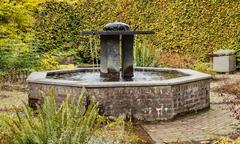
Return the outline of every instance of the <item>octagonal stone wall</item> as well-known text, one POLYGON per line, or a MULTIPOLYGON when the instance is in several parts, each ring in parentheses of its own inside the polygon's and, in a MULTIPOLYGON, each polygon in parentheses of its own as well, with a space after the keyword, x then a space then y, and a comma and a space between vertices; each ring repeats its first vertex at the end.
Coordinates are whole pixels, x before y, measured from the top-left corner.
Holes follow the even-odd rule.
MULTIPOLYGON (((144 121, 148 121, 167 120, 174 118, 176 115, 199 110, 205 109, 210 107, 210 97, 209 99, 210 83, 211 77, 208 75, 194 75, 195 71, 187 71, 192 75, 186 76, 183 78, 173 79, 169 81, 154 82, 138 83, 125 83, 113 84, 109 83, 106 85, 98 85, 100 84, 92 85, 82 84, 66 81, 61 81, 46 79, 46 73, 35 73, 31 75, 28 81, 29 85, 29 102, 31 105, 39 102, 41 96, 40 92, 47 94, 52 90, 54 90, 58 102, 60 103, 68 95, 72 97, 75 96, 79 96, 82 90, 82 86, 86 88, 86 94, 88 99, 94 97, 99 104, 100 112, 108 116, 115 118, 115 117, 130 118, 130 117, 136 120, 144 121), (42 78, 35 79, 33 78, 37 75, 42 78)), ((196 72, 195 74, 201 74, 203 73, 196 72)))

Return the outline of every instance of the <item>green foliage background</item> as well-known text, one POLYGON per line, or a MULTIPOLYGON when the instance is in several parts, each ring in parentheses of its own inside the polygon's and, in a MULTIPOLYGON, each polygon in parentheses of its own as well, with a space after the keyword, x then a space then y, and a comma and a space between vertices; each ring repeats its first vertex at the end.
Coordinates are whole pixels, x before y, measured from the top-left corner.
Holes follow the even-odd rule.
POLYGON ((139 50, 143 44, 147 48, 150 56, 154 56, 154 65, 157 65, 155 60, 159 60, 159 55, 166 53, 176 53, 188 55, 195 61, 206 61, 209 53, 221 48, 240 49, 240 0, 200 0, 141 0, 50 0, 37 0, 33 1, 27 0, 22 0, 15 5, 12 4, 17 1, 1 0, 0 11, 1 35, 0 40, 1 46, 0 55, 6 55, 2 53, 6 48, 10 51, 25 51, 39 55, 47 54, 56 56, 60 60, 69 55, 76 55, 84 62, 91 62, 91 56, 89 46, 89 38, 80 36, 79 32, 83 30, 101 30, 104 24, 115 21, 121 21, 129 24, 132 29, 145 30, 154 30, 157 34, 150 36, 137 36, 137 43, 144 43, 136 46, 139 50), (18 48, 15 48, 16 44, 12 44, 8 47, 7 45, 14 42, 18 44, 18 48))
POLYGON ((32 30, 32 26, 35 20, 33 17, 33 10, 37 7, 38 3, 37 1, 25 0, 1 0, 0 3, 0 76, 3 75, 20 71, 27 71, 33 69, 37 63, 35 63, 38 57, 29 47, 30 42, 34 33, 32 30))

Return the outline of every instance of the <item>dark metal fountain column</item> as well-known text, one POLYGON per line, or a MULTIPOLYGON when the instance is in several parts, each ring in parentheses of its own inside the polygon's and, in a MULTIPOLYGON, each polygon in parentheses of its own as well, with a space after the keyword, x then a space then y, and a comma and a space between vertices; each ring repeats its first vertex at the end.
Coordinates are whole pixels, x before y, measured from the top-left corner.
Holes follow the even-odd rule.
MULTIPOLYGON (((109 35, 100 35, 101 51, 101 65, 100 70, 101 76, 107 78, 111 80, 119 80, 120 78, 120 66, 121 68, 120 61, 120 32, 119 34, 109 35)), ((123 74, 122 77, 125 78, 129 78, 133 77, 132 53, 133 45, 133 35, 131 36, 122 35, 122 70, 123 74)), ((104 26, 104 30, 108 32, 117 31, 129 31, 129 25, 122 23, 118 22, 114 22, 116 23, 111 23, 107 24, 104 26)))
POLYGON ((131 79, 134 75, 133 70, 133 53, 134 35, 137 34, 154 34, 154 32, 152 31, 130 31, 130 27, 127 24, 119 22, 113 22, 115 23, 110 23, 105 25, 104 27, 104 31, 86 31, 82 32, 82 35, 100 35, 101 54, 100 65, 100 76, 106 78, 107 80, 118 81, 120 78, 120 68, 122 65, 122 78, 127 80, 131 79), (122 50, 122 64, 121 66, 120 57, 120 47, 122 50), (120 46, 120 41, 122 46, 121 48, 120 46))
POLYGON ((122 35, 122 77, 125 79, 130 79, 134 76, 133 71, 133 47, 134 39, 134 35, 122 35))
MULTIPOLYGON (((112 80, 119 80, 120 76, 120 35, 100 35, 101 55, 100 75, 103 77, 108 78, 112 80)), ((122 77, 125 79, 130 79, 134 76, 133 73, 133 51, 134 35, 122 35, 122 40, 121 38, 122 46, 122 77)))
POLYGON ((120 40, 120 36, 118 35, 100 35, 101 54, 100 74, 101 76, 107 78, 111 80, 119 80, 120 76, 120 40))

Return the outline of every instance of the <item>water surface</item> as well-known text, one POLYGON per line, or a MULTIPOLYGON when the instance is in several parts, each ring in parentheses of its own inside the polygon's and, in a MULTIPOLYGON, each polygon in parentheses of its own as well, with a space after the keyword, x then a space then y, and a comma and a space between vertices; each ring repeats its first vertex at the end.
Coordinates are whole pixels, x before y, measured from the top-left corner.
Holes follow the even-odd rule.
MULTIPOLYGON (((155 71, 135 71, 134 73, 134 77, 131 79, 126 80, 121 78, 119 81, 154 81, 170 79, 176 78, 184 76, 185 75, 181 73, 176 71, 163 71, 159 72, 155 71)), ((113 81, 105 78, 101 78, 100 76, 100 72, 98 71, 88 71, 86 72, 76 72, 72 73, 58 74, 47 76, 47 78, 54 79, 69 80, 73 81, 90 82, 96 82, 113 81)))

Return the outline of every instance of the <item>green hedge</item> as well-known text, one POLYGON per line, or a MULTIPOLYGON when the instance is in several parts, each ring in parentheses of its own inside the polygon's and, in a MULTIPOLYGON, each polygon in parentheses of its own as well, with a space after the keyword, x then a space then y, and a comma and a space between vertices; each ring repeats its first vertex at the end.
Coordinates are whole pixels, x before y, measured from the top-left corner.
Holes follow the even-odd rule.
POLYGON ((33 43, 39 52, 49 52, 53 51, 57 52, 68 51, 69 48, 77 48, 79 44, 79 25, 81 21, 79 17, 76 13, 74 9, 74 6, 70 4, 67 2, 59 1, 61 2, 53 1, 47 1, 39 6, 38 11, 38 12, 35 17, 36 18, 35 29, 36 33, 35 37, 35 41, 33 43))
POLYGON ((38 4, 38 1, 20 0, 22 1, 14 0, 1 0, 0 3, 0 79, 2 75, 15 73, 17 71, 31 71, 35 66, 38 58, 35 54, 29 47, 30 42, 34 33, 32 29, 32 26, 34 22, 34 19, 32 15, 34 10, 38 4))
POLYGON ((58 2, 53 0, 45 3, 40 18, 37 18, 37 30, 39 35, 36 37, 40 39, 41 48, 48 50, 67 47, 76 48, 82 42, 82 47, 87 46, 87 39, 81 39, 78 34, 81 30, 87 30, 102 29, 103 25, 109 22, 120 21, 127 23, 134 29, 136 28, 140 30, 155 30, 158 34, 147 37, 139 37, 139 39, 148 45, 148 48, 154 51, 157 49, 161 51, 183 53, 190 53, 194 58, 199 59, 206 58, 206 55, 217 49, 224 48, 224 47, 229 48, 239 49, 239 42, 237 38, 237 34, 240 29, 239 13, 240 9, 240 1, 236 0, 215 1, 209 0, 193 1, 195 0, 152 0, 148 1, 144 0, 110 0, 106 1, 92 0, 80 0, 73 2, 58 2))
MULTIPOLYGON (((240 23, 239 18, 240 4, 240 0, 202 0, 200 1, 194 0, 109 0, 105 1, 101 0, 38 0, 33 2, 29 0, 24 0, 20 2, 7 0, 1 1, 0 12, 0 20, 1 26, 0 41, 1 47, 0 52, 4 47, 8 51, 22 51, 42 53, 50 53, 57 56, 61 59, 69 55, 78 55, 78 59, 84 62, 91 62, 89 37, 80 36, 79 32, 83 30, 98 30, 102 29, 104 24, 115 21, 121 21, 130 24, 132 29, 145 30, 154 30, 157 34, 150 36, 137 36, 137 43, 141 43, 147 47, 149 53, 158 60, 160 53, 178 53, 191 56, 194 60, 199 61, 206 60, 207 54, 211 53, 215 50, 223 48, 236 49, 240 49, 240 23), (19 47, 15 49, 15 45, 11 45, 7 47, 10 41, 18 42, 19 47), (40 3, 37 7, 35 6, 40 3)), ((95 44, 99 49, 99 41, 92 39, 98 43, 95 44)))

